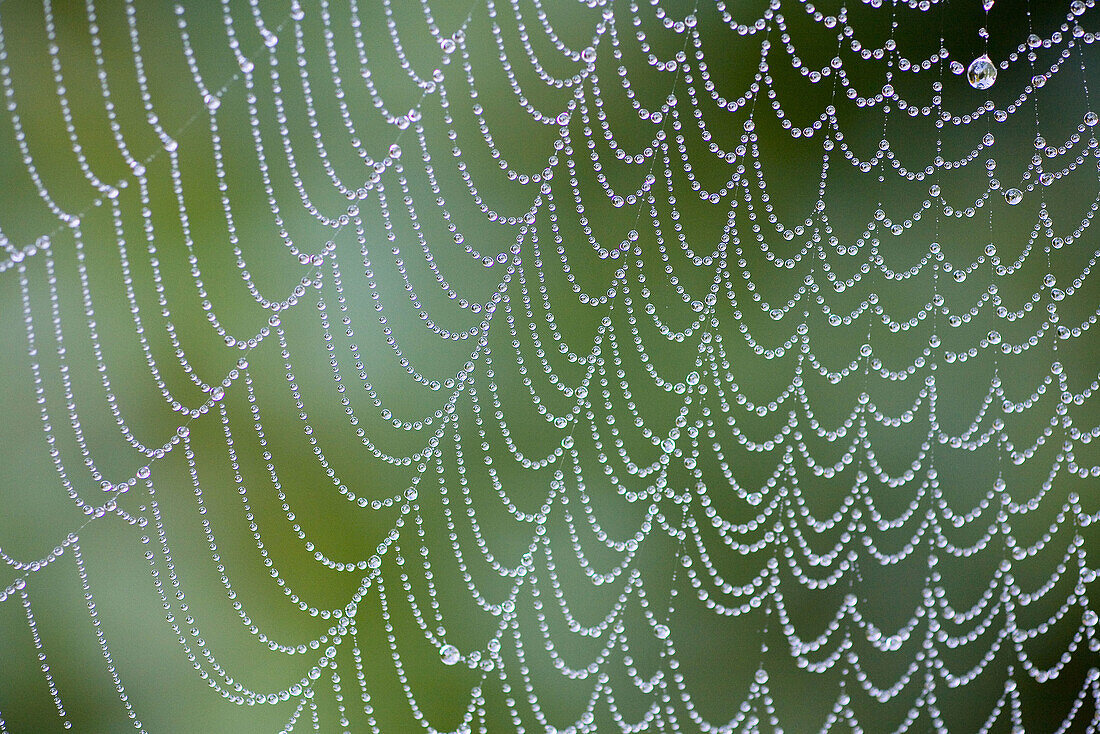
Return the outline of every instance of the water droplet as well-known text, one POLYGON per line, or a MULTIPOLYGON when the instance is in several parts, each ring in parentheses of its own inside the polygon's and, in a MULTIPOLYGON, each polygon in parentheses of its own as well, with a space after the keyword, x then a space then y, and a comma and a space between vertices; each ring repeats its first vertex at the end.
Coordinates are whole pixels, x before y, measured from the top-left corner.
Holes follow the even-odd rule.
POLYGON ((988 56, 984 54, 972 61, 967 70, 967 77, 970 85, 976 89, 982 90, 987 89, 993 85, 996 79, 997 73, 996 68, 988 56))
POLYGON ((441 40, 440 44, 442 51, 446 54, 451 54, 455 51, 457 46, 454 40, 450 38, 445 38, 441 40))
POLYGON ((213 401, 218 402, 225 398, 225 393, 224 389, 220 386, 215 386, 210 392, 210 396, 213 401))
POLYGON ((1014 206, 1020 203, 1023 198, 1023 194, 1020 189, 1013 187, 1006 190, 1004 195, 1007 203, 1014 206))
POLYGON ((453 665, 460 661, 461 653, 456 646, 449 644, 445 644, 440 650, 440 655, 443 663, 447 665, 453 665))
POLYGON ((1085 123, 1089 126, 1095 126, 1100 121, 1100 117, 1094 111, 1089 111, 1084 118, 1085 123))
POLYGON ((756 672, 754 677, 756 682, 761 685, 766 684, 769 678, 768 674, 763 668, 759 668, 756 672))
POLYGON ((581 59, 586 63, 594 63, 597 57, 596 50, 592 47, 587 47, 581 51, 581 59))
POLYGON ((663 640, 668 638, 670 634, 670 629, 666 625, 662 624, 655 625, 654 631, 657 638, 663 640))
POLYGON ((388 153, 390 158, 395 160, 400 158, 402 154, 402 151, 400 147, 397 143, 392 143, 389 147, 388 153))

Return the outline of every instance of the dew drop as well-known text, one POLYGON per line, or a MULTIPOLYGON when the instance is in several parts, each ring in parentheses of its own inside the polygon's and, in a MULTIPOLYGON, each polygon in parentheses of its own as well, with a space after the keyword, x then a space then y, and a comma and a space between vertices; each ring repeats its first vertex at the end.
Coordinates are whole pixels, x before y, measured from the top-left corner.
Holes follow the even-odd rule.
POLYGON ((460 660, 461 654, 456 646, 449 644, 445 644, 440 650, 440 655, 443 663, 447 665, 454 665, 460 660))
POLYGON ((970 84, 974 89, 984 90, 990 88, 996 80, 997 72, 996 68, 988 56, 984 54, 972 61, 967 70, 967 77, 970 84))

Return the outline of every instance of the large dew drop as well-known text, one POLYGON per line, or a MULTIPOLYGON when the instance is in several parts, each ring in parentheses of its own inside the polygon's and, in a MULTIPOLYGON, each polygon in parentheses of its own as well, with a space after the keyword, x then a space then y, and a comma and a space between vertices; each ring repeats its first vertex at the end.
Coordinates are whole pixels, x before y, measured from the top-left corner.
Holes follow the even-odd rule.
POLYGON ((976 89, 982 90, 990 88, 996 80, 997 71, 995 66, 987 55, 984 54, 972 61, 967 70, 967 75, 970 85, 976 89))
POLYGON ((457 647, 450 644, 445 644, 440 650, 442 662, 447 665, 455 665, 460 660, 461 654, 457 647))

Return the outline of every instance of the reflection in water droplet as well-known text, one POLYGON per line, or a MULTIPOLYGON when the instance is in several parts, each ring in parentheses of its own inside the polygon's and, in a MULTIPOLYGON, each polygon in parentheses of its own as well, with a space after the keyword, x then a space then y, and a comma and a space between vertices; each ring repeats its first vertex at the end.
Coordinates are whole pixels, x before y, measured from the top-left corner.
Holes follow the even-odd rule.
POLYGON ((996 68, 988 56, 984 54, 972 61, 967 70, 967 75, 969 83, 976 89, 982 90, 987 89, 993 85, 997 76, 997 72, 996 68))

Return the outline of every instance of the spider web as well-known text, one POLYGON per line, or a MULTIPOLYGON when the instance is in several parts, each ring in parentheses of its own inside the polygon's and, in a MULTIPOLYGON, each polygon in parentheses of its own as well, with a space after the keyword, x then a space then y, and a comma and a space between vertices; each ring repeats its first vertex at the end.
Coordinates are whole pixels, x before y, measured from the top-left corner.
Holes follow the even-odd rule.
POLYGON ((1082 731, 1100 728, 1095 554, 1100 480, 1094 221, 1100 202, 1093 76, 1094 2, 645 2, 342 0, 193 3, 8 1, 0 5, 0 80, 5 108, 0 153, 0 360, 4 373, 0 542, 0 731, 90 730, 545 731, 1082 731))

